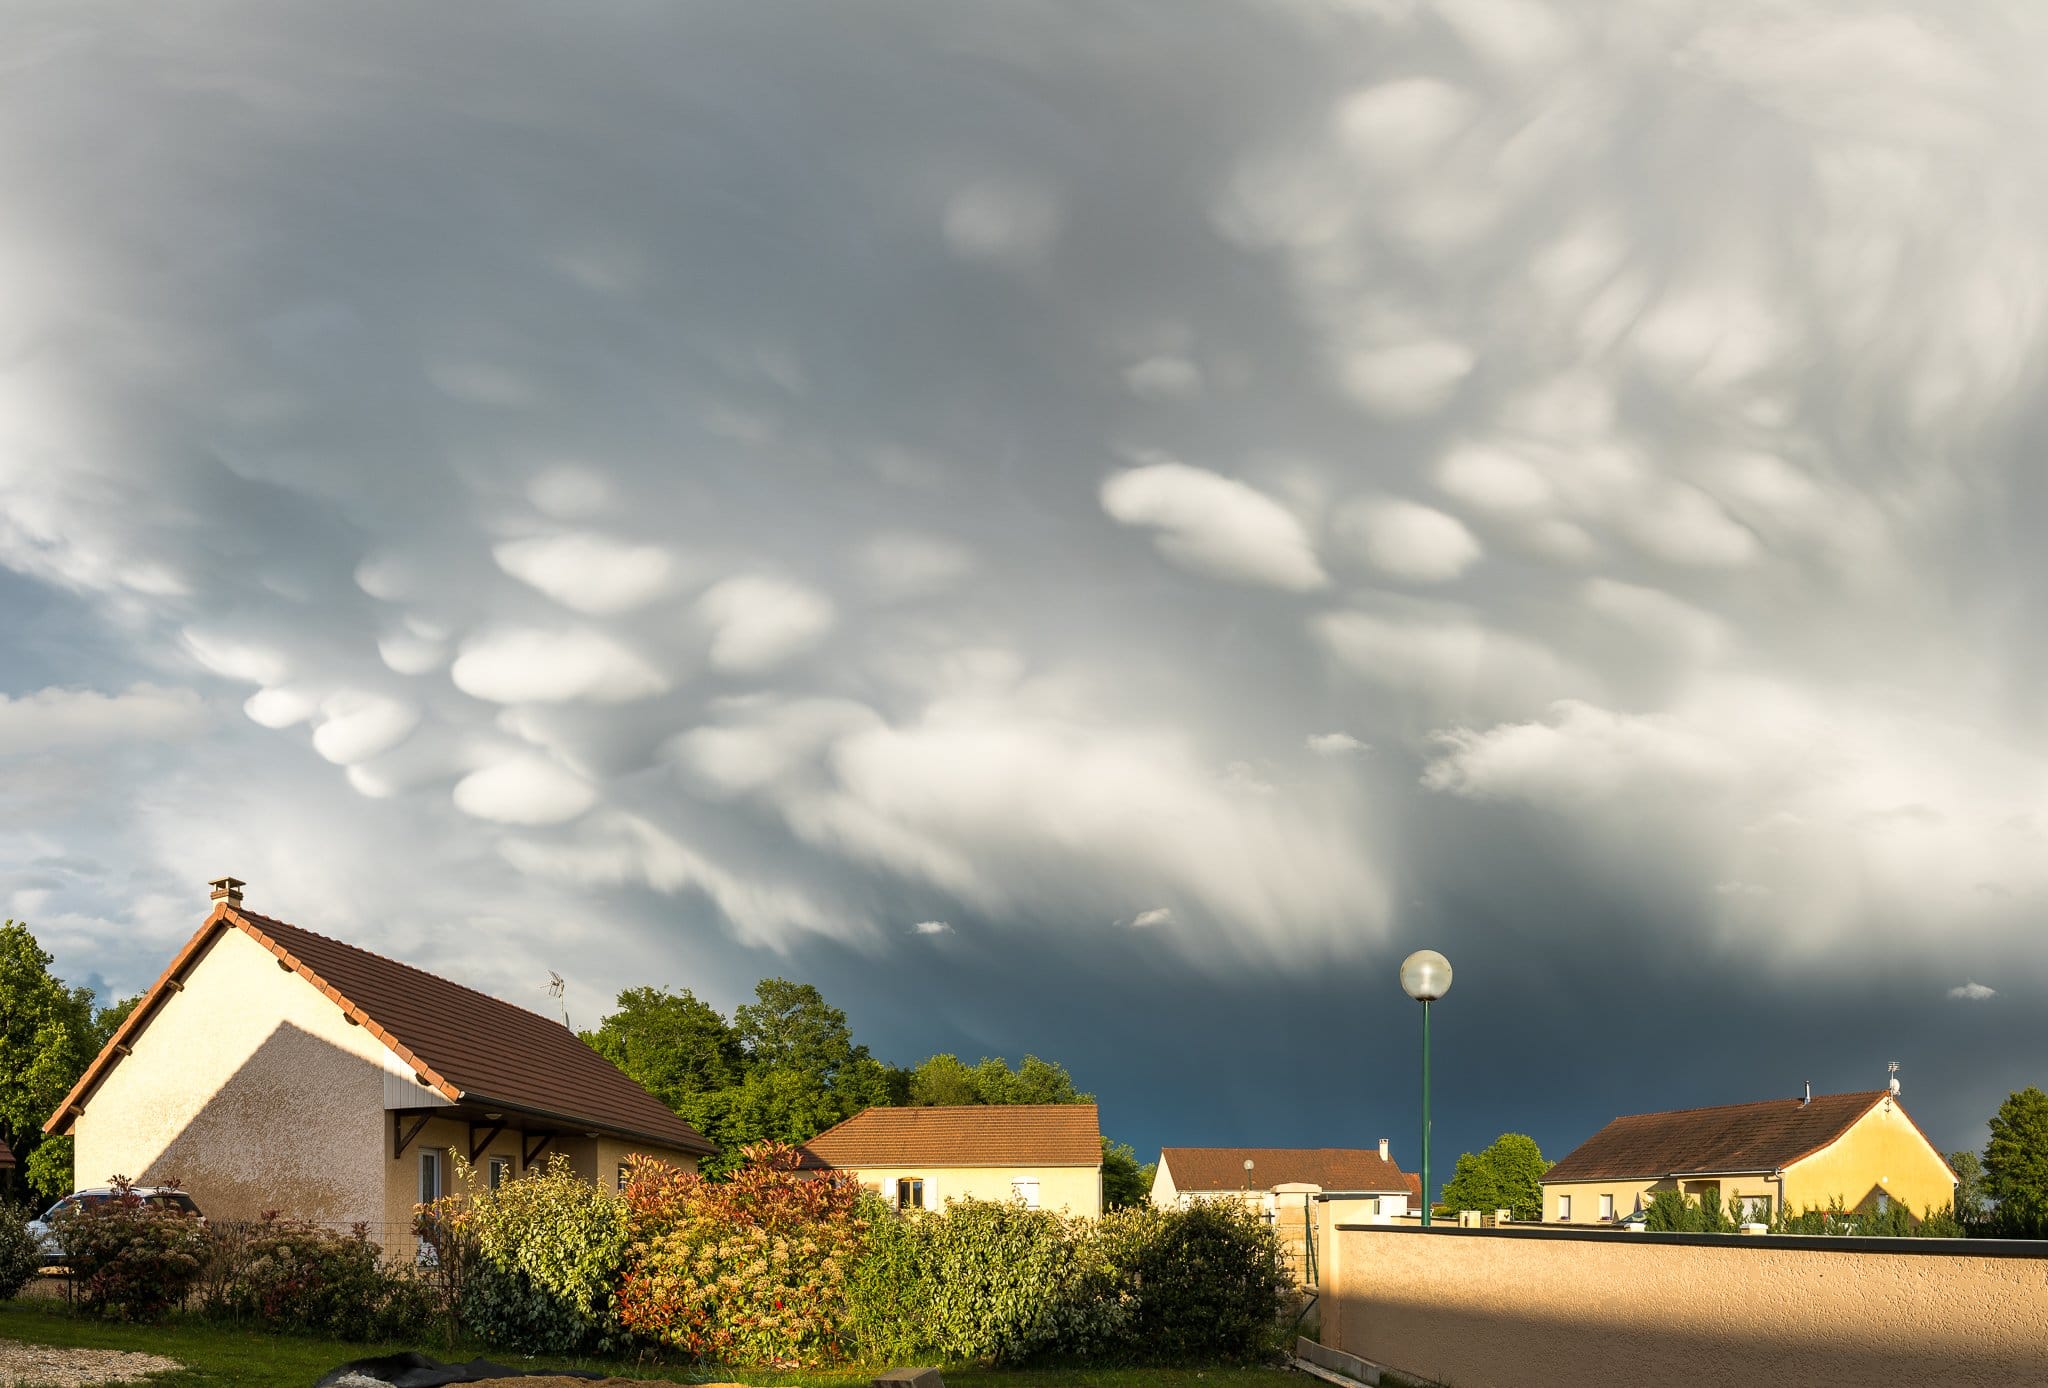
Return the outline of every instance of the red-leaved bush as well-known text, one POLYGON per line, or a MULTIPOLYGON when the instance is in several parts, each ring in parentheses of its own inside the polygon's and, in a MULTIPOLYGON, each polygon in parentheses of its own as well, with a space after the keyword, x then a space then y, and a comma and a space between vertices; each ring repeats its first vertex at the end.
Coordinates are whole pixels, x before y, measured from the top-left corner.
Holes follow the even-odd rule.
POLYGON ((633 1161, 626 1196, 630 1212, 632 1259, 617 1296, 618 1315, 628 1330, 702 1360, 781 1367, 810 1367, 844 1360, 852 1349, 847 1276, 861 1248, 860 1187, 846 1174, 801 1171, 795 1148, 769 1143, 744 1148, 746 1163, 725 1182, 712 1182, 650 1160, 633 1161))

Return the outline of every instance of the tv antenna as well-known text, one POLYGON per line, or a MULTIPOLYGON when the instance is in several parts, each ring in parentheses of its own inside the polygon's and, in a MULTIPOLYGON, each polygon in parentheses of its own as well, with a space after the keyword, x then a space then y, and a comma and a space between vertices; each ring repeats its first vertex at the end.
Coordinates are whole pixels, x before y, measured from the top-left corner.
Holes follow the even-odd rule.
POLYGON ((565 1028, 573 1030, 566 1008, 565 994, 566 990, 565 981, 558 972, 550 970, 546 994, 557 1001, 565 1028))
POLYGON ((1897 1073, 1900 1067, 1899 1062, 1893 1061, 1888 1063, 1888 1070, 1889 1074, 1887 1108, 1889 1110, 1891 1100, 1896 1098, 1900 1091, 1900 1083, 1897 1077, 1897 1073))

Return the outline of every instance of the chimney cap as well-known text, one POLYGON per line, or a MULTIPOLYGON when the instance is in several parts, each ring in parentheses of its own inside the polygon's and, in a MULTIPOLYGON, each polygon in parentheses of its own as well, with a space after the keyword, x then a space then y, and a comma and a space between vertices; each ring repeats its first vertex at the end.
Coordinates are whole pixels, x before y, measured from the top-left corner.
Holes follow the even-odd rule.
POLYGON ((243 889, 246 884, 243 880, 230 876, 224 876, 210 881, 211 899, 216 902, 224 902, 231 906, 241 905, 243 897, 243 889))

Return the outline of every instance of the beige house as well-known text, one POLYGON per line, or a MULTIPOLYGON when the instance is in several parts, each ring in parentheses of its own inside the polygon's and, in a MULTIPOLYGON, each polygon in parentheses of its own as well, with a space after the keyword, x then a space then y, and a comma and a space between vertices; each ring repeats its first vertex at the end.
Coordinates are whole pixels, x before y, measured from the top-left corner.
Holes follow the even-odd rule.
POLYGON ((1103 1210, 1102 1149, 1097 1105, 1087 1104, 870 1108, 821 1133, 801 1148, 804 1169, 847 1171, 899 1209, 942 1209, 949 1200, 968 1198, 1020 1202, 1026 1206, 1097 1218, 1103 1210))
POLYGON ((1237 1198, 1269 1215, 1300 1203, 1304 1193, 1340 1205, 1340 1218, 1406 1214, 1419 1198, 1419 1177, 1401 1171, 1391 1157, 1389 1141, 1382 1139, 1376 1150, 1329 1148, 1301 1149, 1167 1147, 1161 1151, 1150 1196, 1151 1203, 1162 1208, 1184 1206, 1194 1199, 1237 1198))
POLYGON ((1548 1171, 1542 1181, 1544 1220, 1556 1223, 1607 1224, 1647 1205, 1655 1192, 1675 1190, 1693 1199, 1713 1189, 1725 1208, 1765 1221, 1781 1210, 1823 1209, 1838 1198, 1847 1210, 1881 1208, 1898 1201, 1914 1216, 1952 1205, 1955 1177, 1943 1156, 1906 1113, 1894 1092, 1887 1089, 1617 1117, 1548 1171))
POLYGON ((629 1155, 646 1154, 689 1169, 715 1150, 700 1134, 558 1022, 445 979, 243 908, 239 881, 216 882, 215 907, 45 1125, 48 1132, 73 1134, 79 1185, 100 1185, 117 1173, 147 1184, 178 1182, 211 1218, 251 1218, 271 1209, 341 1227, 362 1221, 388 1250, 410 1248, 413 1206, 449 1191, 458 1156, 493 1186, 562 1155, 585 1180, 617 1184, 629 1155))

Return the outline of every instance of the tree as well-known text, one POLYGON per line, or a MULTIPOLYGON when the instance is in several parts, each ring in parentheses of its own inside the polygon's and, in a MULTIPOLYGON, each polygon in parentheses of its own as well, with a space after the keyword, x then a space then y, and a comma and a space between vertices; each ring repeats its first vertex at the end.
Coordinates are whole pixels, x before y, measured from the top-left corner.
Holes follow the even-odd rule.
POLYGON ((1014 1072, 1003 1058, 984 1057, 976 1066, 968 1067, 952 1054, 933 1055, 909 1074, 909 1102, 914 1105, 929 1106, 1090 1103, 1093 1096, 1077 1090, 1066 1068, 1029 1054, 1014 1072))
POLYGON ((1982 1192, 1998 1203, 2000 1215, 2006 1220, 2033 1222, 2048 1220, 2048 1094, 2031 1085, 2009 1095, 1989 1122, 1990 1138, 1983 1159, 1982 1192))
POLYGON ((1508 1208, 1516 1220, 1541 1219, 1541 1178, 1548 1167, 1535 1140, 1523 1134, 1505 1133, 1479 1154, 1466 1153, 1457 1158, 1452 1179, 1442 1188, 1441 1203, 1454 1210, 1508 1208))
POLYGON ((752 1067, 793 1070, 829 1083, 839 1070, 867 1051, 854 1046, 845 1012, 826 1003, 816 986, 771 977, 757 983, 755 1002, 738 1006, 733 1023, 752 1067))
POLYGON ((975 1071, 965 1065, 953 1054, 943 1053, 930 1057, 910 1073, 910 1104, 917 1106, 955 1106, 984 1103, 975 1071))
POLYGON ((681 1111, 692 1098, 733 1086, 740 1078, 746 1060, 738 1033, 717 1010, 686 989, 677 991, 644 987, 620 992, 616 1011, 604 1018, 597 1029, 580 1034, 587 1043, 673 1109, 681 1111))
POLYGON ((1965 1149, 1947 1154, 1947 1159, 1957 1178, 1954 1202, 1954 1213, 1957 1219, 1968 1220, 1981 1216, 1984 1212, 1983 1167, 1980 1155, 1972 1150, 1965 1149))
POLYGON ((1102 1167, 1105 1207, 1111 1209, 1138 1207, 1147 1204, 1156 1171, 1156 1163, 1138 1164, 1135 1151, 1129 1144, 1114 1143, 1106 1137, 1102 1139, 1103 1162, 1102 1167))
MULTIPOLYGON (((67 987, 49 971, 54 958, 41 948, 26 925, 9 919, 0 928, 0 1057, 0 1135, 24 1168, 43 1140, 42 1126, 97 1052, 91 989, 67 987)), ((28 1174, 46 1178, 47 1160, 28 1174)), ((64 1173, 65 1189, 69 1189, 68 1168, 64 1173)))

